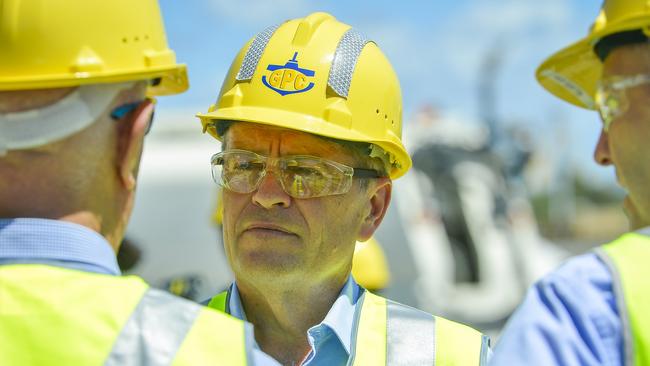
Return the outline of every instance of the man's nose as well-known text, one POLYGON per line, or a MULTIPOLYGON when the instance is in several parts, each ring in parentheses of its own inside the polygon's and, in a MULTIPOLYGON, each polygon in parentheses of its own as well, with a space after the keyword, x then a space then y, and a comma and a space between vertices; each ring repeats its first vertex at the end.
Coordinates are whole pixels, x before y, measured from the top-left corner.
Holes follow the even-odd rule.
POLYGON ((607 132, 602 129, 595 148, 594 154, 594 158, 597 163, 604 166, 607 166, 612 164, 609 147, 608 136, 607 132))
POLYGON ((262 179, 258 188, 253 194, 252 198, 252 202, 266 209, 270 209, 276 207, 286 208, 290 205, 292 197, 285 192, 277 175, 276 171, 268 171, 266 175, 262 179))

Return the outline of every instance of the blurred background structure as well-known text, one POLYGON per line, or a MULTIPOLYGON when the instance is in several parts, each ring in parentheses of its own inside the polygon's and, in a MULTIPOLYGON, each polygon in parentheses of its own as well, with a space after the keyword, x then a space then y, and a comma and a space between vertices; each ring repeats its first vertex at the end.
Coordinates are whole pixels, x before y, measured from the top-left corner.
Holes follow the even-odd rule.
POLYGON ((193 115, 213 104, 230 62, 242 44, 269 25, 320 10, 330 12, 376 41, 392 62, 400 78, 404 100, 404 139, 414 161, 414 170, 395 183, 394 201, 377 235, 388 260, 391 282, 383 292, 387 297, 485 329, 495 335, 523 295, 525 287, 568 255, 578 253, 611 239, 627 228, 619 203, 622 193, 616 189, 613 170, 596 166, 591 157, 600 126, 596 113, 578 110, 553 99, 534 81, 534 70, 544 57, 586 32, 601 3, 597 0, 479 0, 395 2, 385 0, 370 2, 287 0, 196 0, 190 1, 160 0, 170 42, 180 60, 189 66, 191 90, 182 96, 160 100, 152 133, 147 137, 134 216, 127 233, 140 260, 128 271, 139 274, 154 284, 202 301, 226 287, 232 279, 212 217, 217 190, 211 179, 209 158, 221 148, 209 135, 202 135, 199 121, 193 115))

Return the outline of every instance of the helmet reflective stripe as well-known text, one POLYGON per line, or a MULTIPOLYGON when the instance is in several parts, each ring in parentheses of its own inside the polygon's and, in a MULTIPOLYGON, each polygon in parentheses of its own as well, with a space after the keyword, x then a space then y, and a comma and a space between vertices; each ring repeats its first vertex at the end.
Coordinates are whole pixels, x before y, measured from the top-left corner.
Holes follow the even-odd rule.
POLYGON ((347 98, 354 70, 362 50, 366 44, 370 41, 361 34, 353 29, 349 29, 342 37, 337 47, 329 74, 328 84, 340 97, 347 98))
POLYGON ((254 39, 248 49, 238 73, 235 80, 244 81, 252 79, 253 75, 270 39, 280 25, 275 25, 265 29, 265 30, 259 33, 254 39))

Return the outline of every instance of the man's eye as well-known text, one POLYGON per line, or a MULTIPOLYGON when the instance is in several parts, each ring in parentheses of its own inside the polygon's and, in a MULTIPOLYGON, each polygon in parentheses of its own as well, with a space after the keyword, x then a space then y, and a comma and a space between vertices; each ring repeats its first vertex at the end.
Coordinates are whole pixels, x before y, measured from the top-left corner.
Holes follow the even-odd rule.
POLYGON ((319 169, 315 167, 293 166, 288 168, 291 174, 296 175, 302 176, 306 178, 311 177, 319 177, 323 175, 320 169, 319 169))
POLYGON ((263 168, 263 164, 261 163, 254 162, 250 161, 240 161, 234 160, 228 163, 227 167, 228 169, 240 171, 251 171, 258 170, 263 168))

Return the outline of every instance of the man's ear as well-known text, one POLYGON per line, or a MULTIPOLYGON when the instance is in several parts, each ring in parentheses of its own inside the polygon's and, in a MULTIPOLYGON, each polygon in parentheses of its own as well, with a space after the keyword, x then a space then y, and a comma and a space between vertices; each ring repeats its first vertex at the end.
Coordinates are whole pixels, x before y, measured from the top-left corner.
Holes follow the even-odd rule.
POLYGON ((143 144, 144 137, 148 129, 154 109, 153 101, 149 100, 145 100, 132 112, 121 120, 116 122, 119 124, 118 133, 118 173, 124 188, 130 191, 135 189, 137 173, 139 166, 143 144))
POLYGON ((368 202, 370 209, 363 221, 357 239, 359 241, 366 241, 372 236, 382 221, 387 211, 391 199, 392 189, 392 182, 390 178, 385 177, 383 178, 378 178, 371 184, 368 192, 369 196, 369 200, 368 202))

